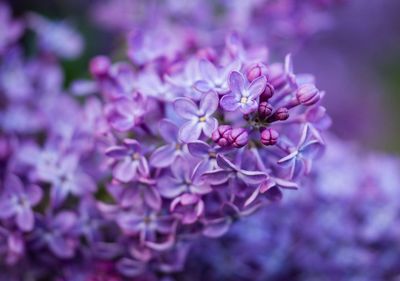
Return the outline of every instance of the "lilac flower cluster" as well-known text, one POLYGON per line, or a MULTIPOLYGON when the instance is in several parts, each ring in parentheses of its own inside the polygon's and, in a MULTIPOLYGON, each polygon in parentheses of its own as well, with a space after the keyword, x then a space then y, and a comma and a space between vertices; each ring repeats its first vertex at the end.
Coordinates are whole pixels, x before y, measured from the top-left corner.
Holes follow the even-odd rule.
POLYGON ((270 206, 254 216, 235 225, 223 239, 199 241, 193 248, 184 272, 176 280, 186 280, 190 275, 190 280, 395 280, 400 277, 398 248, 399 240, 400 206, 398 201, 400 176, 398 172, 400 167, 400 160, 394 156, 372 153, 367 154, 357 146, 329 138, 328 152, 316 170, 315 179, 310 185, 310 190, 301 194, 290 194, 276 206, 270 206))
MULTIPOLYGON (((128 61, 112 63, 108 57, 100 56, 92 59, 89 69, 95 80, 78 80, 66 91, 63 86, 65 80, 58 60, 73 58, 81 52, 83 45, 80 36, 65 23, 50 21, 35 14, 29 14, 23 24, 37 35, 37 52, 29 58, 15 39, 8 40, 1 59, 0 72, 0 93, 1 97, 0 128, 0 279, 13 280, 29 279, 74 280, 120 280, 121 276, 143 280, 159 280, 159 277, 182 269, 191 241, 200 236, 218 237, 227 232, 234 221, 282 197, 282 189, 297 189, 312 171, 312 163, 325 147, 322 132, 331 124, 320 102, 325 94, 316 88, 313 76, 294 73, 290 55, 281 63, 271 63, 264 48, 247 48, 236 34, 229 35, 224 46, 215 45, 200 48, 158 36, 159 30, 140 35, 136 33, 128 37, 128 61)), ((7 18, 6 25, 13 26, 16 22, 7 18)))
POLYGON ((294 74, 290 56, 286 56, 285 63, 269 63, 265 53, 246 49, 235 34, 227 38, 226 46, 222 49, 200 49, 194 52, 190 50, 179 55, 147 56, 149 50, 139 58, 130 54, 142 54, 133 46, 127 51, 132 63, 122 62, 112 63, 107 57, 99 56, 92 60, 90 69, 102 98, 102 111, 99 115, 99 126, 94 130, 98 140, 97 153, 107 156, 106 162, 112 171, 111 177, 104 182, 104 190, 112 202, 98 202, 100 212, 108 223, 116 223, 120 238, 113 242, 115 247, 130 248, 128 252, 115 251, 113 258, 118 260, 116 267, 123 275, 130 276, 140 274, 149 266, 163 272, 175 271, 182 267, 187 246, 182 242, 201 233, 209 238, 223 235, 237 218, 248 215, 272 200, 279 200, 282 195, 281 189, 297 189, 302 178, 311 172, 313 160, 325 146, 321 133, 331 124, 324 109, 319 103, 324 94, 315 87, 313 76, 294 74))

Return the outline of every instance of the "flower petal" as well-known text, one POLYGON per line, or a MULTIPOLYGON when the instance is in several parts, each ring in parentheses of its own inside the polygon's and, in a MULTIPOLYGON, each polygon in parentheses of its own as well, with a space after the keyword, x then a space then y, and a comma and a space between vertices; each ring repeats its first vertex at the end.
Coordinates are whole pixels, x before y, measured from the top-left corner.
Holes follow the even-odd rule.
POLYGON ((205 225, 202 233, 207 237, 214 238, 220 237, 226 233, 229 229, 232 222, 232 220, 228 217, 229 218, 214 219, 216 220, 208 221, 205 225))
POLYGON ((16 222, 19 228, 23 231, 30 231, 33 229, 34 223, 34 217, 33 213, 31 209, 27 207, 23 207, 18 213, 16 217, 16 222))
POLYGON ((260 193, 260 186, 258 186, 246 201, 245 200, 244 207, 246 207, 256 200, 256 199, 260 193))
POLYGON ((229 87, 233 94, 241 96, 241 94, 244 90, 245 83, 245 79, 242 73, 241 73, 237 71, 232 71, 229 76, 229 87))
POLYGON ((27 189, 27 196, 29 200, 31 205, 33 206, 37 205, 40 201, 43 195, 43 191, 42 190, 39 186, 35 185, 29 185, 27 189))
POLYGON ((208 144, 202 141, 198 140, 199 141, 196 141, 188 143, 188 149, 190 153, 194 156, 198 157, 202 157, 207 156, 211 148, 208 144))
POLYGON ((192 120, 194 121, 189 121, 182 125, 182 126, 179 131, 179 137, 181 141, 185 142, 189 142, 193 141, 198 140, 200 136, 202 131, 202 127, 200 123, 196 120, 192 120))
POLYGON ((220 101, 220 104, 223 109, 227 111, 233 111, 237 110, 240 106, 240 101, 238 97, 232 94, 227 94, 223 96, 220 101))
POLYGON ((249 98, 253 99, 254 100, 260 96, 265 89, 267 82, 267 80, 265 76, 261 76, 257 78, 250 84, 248 91, 249 91, 249 98))
POLYGON ((144 199, 146 203, 150 207, 155 210, 160 210, 162 202, 162 201, 161 197, 159 193, 155 188, 151 187, 146 187, 148 188, 145 188, 143 193, 144 199))
POLYGON ((150 164, 154 167, 161 168, 166 167, 172 164, 176 157, 176 149, 174 144, 168 144, 170 145, 165 145, 156 149, 152 154, 150 158, 150 164))
POLYGON ((250 184, 259 184, 266 180, 269 177, 264 172, 256 171, 252 171, 240 170, 240 173, 238 173, 238 177, 240 177, 245 183, 250 184))
POLYGON ((132 161, 129 159, 125 159, 117 164, 114 168, 113 172, 113 176, 118 180, 126 183, 130 181, 135 178, 137 174, 137 170, 139 165, 139 161, 132 161))
POLYGON ((207 93, 208 92, 212 89, 210 85, 207 81, 203 80, 199 80, 194 83, 193 88, 198 91, 203 93, 207 93))
POLYGON ((207 137, 211 137, 212 133, 216 130, 218 126, 218 122, 216 118, 210 117, 209 117, 203 125, 202 130, 205 136, 206 135, 207 137))
POLYGON ((171 178, 167 177, 164 177, 159 179, 157 184, 157 188, 162 196, 166 198, 170 198, 171 199, 176 197, 183 193, 186 189, 187 188, 183 185, 177 185, 171 178))
POLYGON ((203 59, 204 60, 200 60, 199 67, 200 73, 203 78, 208 81, 214 81, 218 76, 218 71, 216 67, 210 61, 203 59))
POLYGON ((212 171, 206 172, 202 175, 202 179, 208 183, 212 185, 219 185, 224 183, 227 182, 230 176, 230 172, 225 170, 216 170, 212 171))
POLYGON ((171 143, 176 142, 178 137, 178 130, 179 130, 177 126, 169 120, 168 119, 164 119, 159 122, 159 132, 163 139, 168 142, 171 143))
POLYGON ((177 114, 182 117, 186 119, 191 120, 198 117, 198 109, 196 105, 191 99, 187 98, 179 98, 174 101, 174 108, 177 114))
POLYGON ((105 152, 106 156, 113 158, 117 158, 119 159, 125 157, 129 152, 127 148, 122 146, 113 146, 108 148, 107 148, 105 152))
POLYGON ((219 167, 223 169, 230 170, 238 171, 239 169, 238 167, 224 156, 220 154, 217 157, 217 163, 219 167))
POLYGON ((203 95, 203 96, 200 102, 200 106, 199 108, 201 112, 207 116, 210 116, 217 110, 219 102, 219 98, 217 94, 213 91, 212 91, 203 95))

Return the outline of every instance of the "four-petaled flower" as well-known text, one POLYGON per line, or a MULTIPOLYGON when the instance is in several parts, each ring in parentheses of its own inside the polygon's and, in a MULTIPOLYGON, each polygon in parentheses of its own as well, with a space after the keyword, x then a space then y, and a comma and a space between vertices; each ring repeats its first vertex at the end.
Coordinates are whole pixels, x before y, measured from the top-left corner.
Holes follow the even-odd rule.
POLYGON ((166 119, 162 119, 159 124, 159 132, 166 144, 156 149, 152 154, 150 158, 150 164, 155 167, 161 168, 171 165, 178 156, 182 155, 183 149, 184 148, 182 142, 178 138, 178 134, 179 128, 174 124, 170 121, 166 119))
POLYGON ((20 179, 16 176, 12 175, 9 175, 5 183, 5 187, 0 197, 0 218, 6 219, 8 218, 15 217, 16 225, 23 231, 31 231, 34 226, 34 215, 32 207, 38 204, 42 197, 42 191, 39 186, 35 185, 24 186, 20 179))
POLYGON ((182 223, 187 224, 194 223, 202 214, 204 210, 204 203, 201 196, 212 191, 208 184, 200 178, 201 174, 196 171, 200 165, 194 167, 190 161, 184 158, 180 158, 172 165, 171 169, 172 175, 168 175, 163 177, 158 180, 158 189, 163 197, 173 199, 170 206, 170 211, 177 213, 181 216, 182 223))
POLYGON ((205 172, 202 177, 205 181, 213 185, 220 185, 228 181, 230 177, 235 177, 239 179, 243 182, 251 185, 255 184, 259 184, 267 179, 269 177, 266 173, 259 171, 249 171, 242 169, 233 163, 224 156, 219 154, 217 157, 217 162, 220 169, 212 170, 214 171, 205 172))
POLYGON ((148 164, 146 158, 141 155, 141 149, 140 145, 136 140, 130 139, 125 139, 123 142, 123 146, 115 146, 109 147, 106 151, 106 155, 117 160, 117 162, 113 170, 113 174, 114 178, 122 182, 128 182, 136 178, 139 172, 143 174, 147 174, 149 169, 148 164))
POLYGON ((240 61, 236 60, 226 66, 218 68, 208 60, 201 60, 199 64, 200 73, 203 79, 198 81, 194 84, 194 88, 200 92, 206 93, 211 90, 215 91, 220 94, 225 93, 229 90, 227 79, 230 73, 233 71, 239 70, 241 65, 240 61))
POLYGON ((109 104, 105 109, 106 115, 111 127, 118 131, 123 132, 128 131, 141 122, 143 116, 146 111, 145 105, 145 100, 141 94, 135 93, 132 98, 127 98, 123 97, 116 100, 109 104))
POLYGON ((261 76, 256 79, 249 85, 245 79, 244 75, 237 71, 233 71, 229 77, 229 84, 230 92, 222 97, 220 103, 223 109, 230 111, 234 111, 238 109, 244 114, 248 114, 256 110, 257 110, 258 104, 257 100, 264 90, 267 84, 267 80, 265 76, 261 76))
POLYGON ((179 135, 180 139, 184 142, 188 142, 198 140, 202 132, 208 137, 211 137, 213 131, 217 128, 218 124, 217 119, 211 116, 217 109, 219 100, 218 95, 214 92, 211 92, 204 94, 200 101, 200 105, 198 107, 191 99, 185 98, 179 98, 175 100, 174 105, 176 113, 185 119, 190 120, 181 126, 179 131, 179 135))
POLYGON ((312 159, 318 154, 319 150, 323 148, 323 143, 316 137, 311 132, 308 125, 304 125, 300 139, 296 147, 289 147, 289 154, 282 158, 278 160, 278 164, 280 164, 289 167, 289 179, 294 179, 303 173, 307 174, 311 171, 312 159))

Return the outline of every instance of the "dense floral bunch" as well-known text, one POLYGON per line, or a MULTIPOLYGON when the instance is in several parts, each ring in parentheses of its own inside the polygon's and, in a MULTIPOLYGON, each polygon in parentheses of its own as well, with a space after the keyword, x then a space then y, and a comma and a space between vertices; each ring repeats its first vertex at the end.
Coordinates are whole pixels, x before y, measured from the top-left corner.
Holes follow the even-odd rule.
MULTIPOLYGON (((157 276, 181 269, 191 240, 200 235, 216 237, 227 232, 232 222, 281 197, 281 189, 297 189, 303 180, 312 170, 312 161, 325 146, 321 134, 329 125, 330 121, 320 103, 323 93, 317 89, 311 75, 294 75, 290 55, 281 63, 271 63, 264 48, 245 48, 236 34, 228 36, 224 47, 195 48, 175 41, 167 41, 130 37, 128 55, 131 61, 112 64, 107 57, 95 57, 89 66, 95 81, 77 81, 68 92, 63 89, 63 75, 57 57, 68 59, 77 56, 82 48, 82 40, 66 23, 50 21, 31 13, 22 24, 34 31, 38 43, 35 55, 28 58, 16 43, 22 31, 11 34, 11 27, 20 22, 6 18, 4 30, 10 30, 1 59, 0 74, 1 114, 0 159, 1 163, 0 208, 0 278, 11 280, 59 277, 63 280, 92 280, 103 275, 105 280, 119 275, 156 280, 157 276), (101 95, 86 95, 96 92, 101 95)), ((9 14, 8 8, 1 6, 5 14, 9 14)))
POLYGON ((397 184, 400 180, 400 160, 392 156, 372 153, 366 154, 353 145, 330 139, 327 155, 320 163, 315 175, 317 180, 311 186, 311 191, 300 194, 290 194, 281 202, 280 206, 270 206, 254 216, 235 225, 223 239, 200 242, 194 247, 189 259, 184 276, 179 276, 179 280, 325 280, 329 275, 329 280, 396 280, 400 275, 400 262, 398 254, 399 236, 400 205, 398 201, 399 192, 397 184))
MULTIPOLYGON (((199 233, 212 237, 220 236, 226 232, 233 220, 251 213, 266 202, 281 198, 281 189, 297 189, 301 179, 311 171, 312 162, 324 145, 321 133, 329 124, 329 120, 319 102, 323 95, 315 86, 312 76, 293 74, 290 56, 286 57, 285 63, 268 63, 265 52, 244 49, 236 35, 229 36, 223 50, 205 49, 181 54, 177 57, 148 57, 134 49, 129 50, 133 64, 122 62, 113 64, 105 57, 96 57, 91 64, 91 69, 103 98, 103 114, 97 129, 100 153, 104 151, 112 171, 112 180, 105 183, 107 192, 112 195, 113 204, 100 203, 100 210, 106 218, 117 223, 125 244, 132 251, 121 261, 126 263, 136 260, 152 264, 165 251, 177 244, 177 255, 182 255, 178 244, 183 238, 199 233)), ((174 269, 162 263, 160 269, 166 271, 174 269)), ((122 268, 124 274, 130 275, 133 269, 122 268)))

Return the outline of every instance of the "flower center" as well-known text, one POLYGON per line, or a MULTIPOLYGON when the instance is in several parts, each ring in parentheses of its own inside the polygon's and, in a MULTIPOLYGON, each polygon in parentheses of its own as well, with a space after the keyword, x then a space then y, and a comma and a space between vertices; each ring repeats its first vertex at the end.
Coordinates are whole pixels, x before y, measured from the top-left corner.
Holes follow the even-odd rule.
POLYGON ((140 158, 140 154, 136 152, 132 154, 132 159, 135 160, 139 160, 140 158))
POLYGON ((216 158, 216 156, 217 156, 215 152, 211 151, 209 153, 209 157, 212 158, 216 158))
POLYGON ((204 116, 199 117, 199 122, 205 122, 206 120, 206 116, 202 115, 204 116))
POLYGON ((245 104, 247 103, 248 99, 247 97, 243 96, 242 95, 240 102, 240 103, 245 104))

